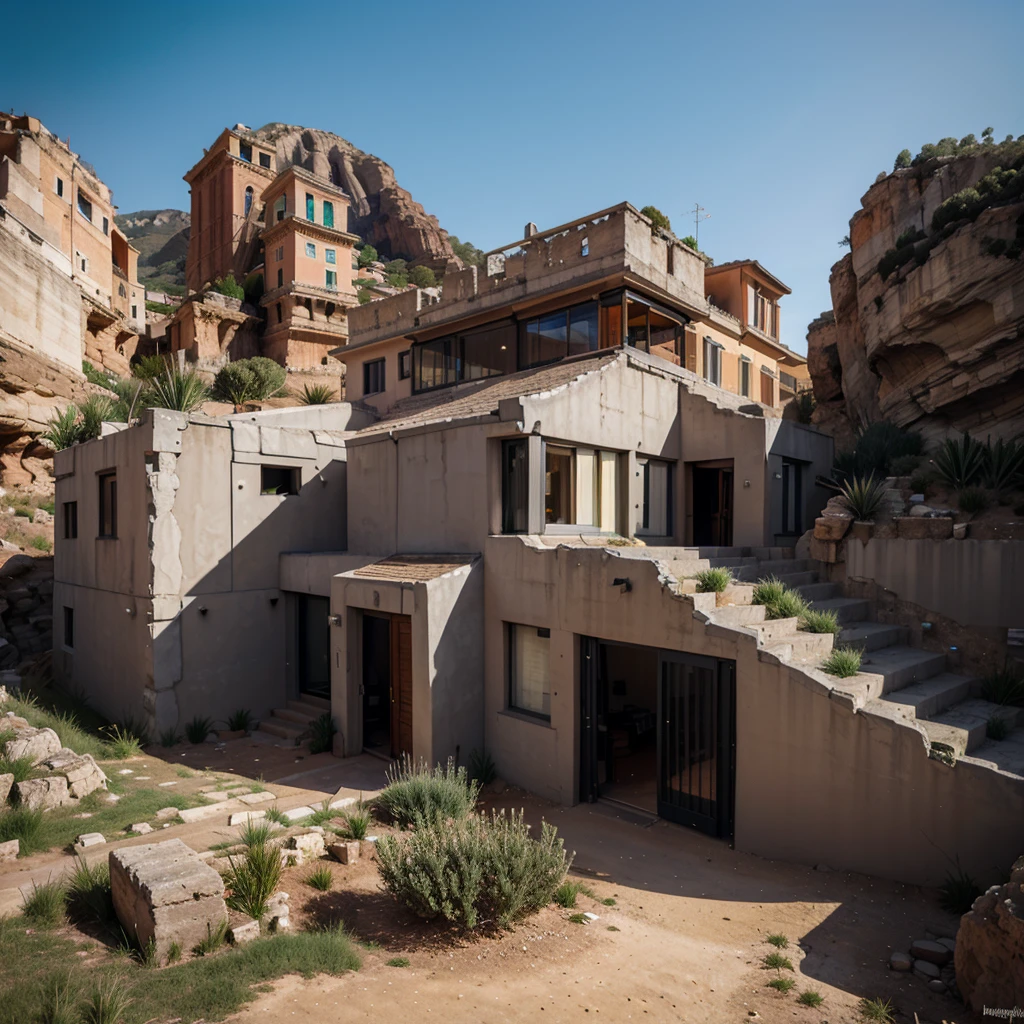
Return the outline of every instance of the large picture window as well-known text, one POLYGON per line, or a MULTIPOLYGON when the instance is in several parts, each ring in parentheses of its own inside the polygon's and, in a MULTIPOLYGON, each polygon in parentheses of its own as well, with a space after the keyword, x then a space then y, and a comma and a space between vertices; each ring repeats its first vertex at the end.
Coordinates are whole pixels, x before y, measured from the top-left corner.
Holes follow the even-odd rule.
POLYGON ((545 719, 550 721, 550 629, 507 623, 509 699, 509 708, 545 719))
POLYGON ((581 529, 604 532, 616 532, 618 486, 617 488, 618 458, 616 453, 581 447, 572 447, 554 444, 545 444, 545 522, 548 526, 569 528, 566 532, 581 529))
POLYGON ((452 384, 516 372, 516 326, 512 320, 488 325, 464 334, 449 336, 413 346, 413 391, 421 391, 452 384))
POLYGON ((598 307, 596 301, 558 311, 526 321, 520 325, 520 367, 524 369, 560 360, 569 356, 598 350, 598 307))

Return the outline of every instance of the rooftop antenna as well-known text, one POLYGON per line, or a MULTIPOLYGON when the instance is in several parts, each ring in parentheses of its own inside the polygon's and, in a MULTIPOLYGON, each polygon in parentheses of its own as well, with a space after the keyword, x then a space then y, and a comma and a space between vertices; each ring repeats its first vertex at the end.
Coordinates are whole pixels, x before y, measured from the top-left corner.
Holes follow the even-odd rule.
POLYGON ((709 219, 711 215, 705 212, 705 208, 696 203, 692 211, 689 211, 694 215, 695 225, 694 239, 699 243, 699 225, 702 220, 709 219))

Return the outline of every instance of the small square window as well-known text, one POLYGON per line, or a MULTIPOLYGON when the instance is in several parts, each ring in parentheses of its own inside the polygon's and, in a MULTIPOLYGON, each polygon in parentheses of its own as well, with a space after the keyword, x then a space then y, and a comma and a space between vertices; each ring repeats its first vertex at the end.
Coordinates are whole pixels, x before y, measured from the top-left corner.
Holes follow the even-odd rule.
POLYGON ((509 708, 550 721, 550 629, 513 624, 507 624, 507 639, 509 708))
POLYGON ((363 396, 380 393, 385 390, 385 358, 367 361, 363 365, 363 396))
POLYGON ((270 154, 260 152, 259 155, 259 163, 261 167, 266 168, 270 168, 271 162, 270 154))
POLYGON ((398 377, 403 380, 411 377, 412 367, 411 350, 406 350, 399 353, 398 360, 399 372, 398 377))
POLYGON ((298 495, 301 486, 300 471, 297 467, 289 467, 269 466, 263 465, 261 469, 261 495, 298 495))
POLYGON ((247 162, 252 162, 252 148, 251 144, 244 143, 240 143, 239 150, 241 159, 247 162))
POLYGON ((327 248, 325 251, 325 259, 326 263, 331 264, 336 264, 336 249, 327 248))
POLYGON ((337 272, 330 270, 326 270, 325 275, 325 285, 328 290, 333 291, 337 290, 337 272))
POLYGON ((116 472, 99 473, 99 537, 104 538, 117 538, 117 489, 116 472))
POLYGON ((102 228, 104 235, 109 235, 109 219, 105 215, 102 219, 102 228))
POLYGON ((305 252, 306 256, 312 258, 316 259, 316 247, 315 243, 309 242, 305 242, 305 252))
POLYGON ((62 507, 63 529, 63 533, 64 539, 76 539, 78 535, 78 524, 77 501, 64 502, 62 507))
POLYGON ((66 649, 73 650, 74 646, 74 609, 65 605, 63 608, 63 645, 66 649))
POLYGON ((55 184, 55 190, 58 197, 63 197, 64 193, 64 184, 63 179, 57 177, 55 184))
POLYGON ((92 222, 92 204, 82 193, 79 188, 77 203, 79 213, 88 221, 92 222))

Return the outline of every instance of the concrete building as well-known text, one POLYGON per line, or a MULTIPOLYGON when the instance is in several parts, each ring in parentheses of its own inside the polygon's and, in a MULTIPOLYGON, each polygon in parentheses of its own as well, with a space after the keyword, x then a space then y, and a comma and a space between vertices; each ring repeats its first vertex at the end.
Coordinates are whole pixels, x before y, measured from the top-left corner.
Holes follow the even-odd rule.
MULTIPOLYGON (((446 277, 442 303, 413 291, 353 312, 352 344, 337 352, 363 390, 362 401, 210 419, 155 410, 142 423, 58 454, 54 665, 62 684, 86 694, 107 716, 146 715, 154 732, 249 707, 267 732, 294 741, 320 712, 335 719, 337 756, 368 752, 436 761, 486 749, 502 778, 562 804, 605 799, 709 833, 748 851, 931 884, 943 878, 950 852, 980 878, 1020 848, 1024 824, 1005 809, 1020 804, 1024 775, 962 756, 953 767, 934 757, 927 734, 902 710, 879 700, 889 676, 840 681, 819 669, 834 637, 797 631, 795 619, 768 621, 741 581, 722 595, 697 593, 693 574, 715 562, 731 566, 739 581, 774 573, 830 594, 810 560, 794 558, 794 545, 828 497, 815 482, 832 464, 832 440, 683 366, 688 338, 710 317, 700 259, 624 205, 520 243, 514 255, 446 277)), ((894 633, 868 620, 869 601, 832 598, 854 640, 884 646, 894 633)), ((898 686, 916 662, 901 650, 898 686)))
POLYGON ((16 341, 81 371, 82 357, 124 372, 145 327, 145 292, 138 279, 138 252, 115 225, 112 192, 84 161, 34 117, 5 115, 0 116, 0 230, 15 257, 0 262, 0 288, 6 299, 0 307, 0 329, 16 341), (81 327, 71 334, 57 324, 74 316, 67 299, 75 294, 54 281, 55 275, 70 280, 80 294, 81 327), (50 323, 39 323, 40 310, 48 307, 50 323), (64 309, 65 316, 53 316, 53 311, 64 309))

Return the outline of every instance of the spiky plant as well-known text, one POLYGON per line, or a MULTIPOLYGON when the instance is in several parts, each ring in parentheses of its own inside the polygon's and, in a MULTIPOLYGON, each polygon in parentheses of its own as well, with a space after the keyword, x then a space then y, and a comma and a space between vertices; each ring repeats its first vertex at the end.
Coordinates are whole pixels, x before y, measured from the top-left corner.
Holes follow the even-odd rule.
POLYGON ((732 572, 726 567, 712 567, 697 573, 695 577, 697 584, 697 590, 701 593, 717 593, 724 592, 733 581, 732 572))
POLYGON ((822 665, 823 671, 840 678, 846 678, 856 675, 860 669, 862 657, 862 651, 849 647, 835 647, 822 665))
POLYGON ((982 513, 990 507, 991 501, 989 494, 985 491, 978 487, 969 487, 959 492, 957 499, 957 504, 960 511, 968 515, 976 515, 982 513))
POLYGON ((201 716, 195 716, 185 727, 186 736, 189 742, 193 744, 199 744, 204 742, 207 736, 213 729, 213 721, 207 717, 201 716))
POLYGON ((982 695, 985 700, 1000 705, 1012 705, 1024 708, 1024 674, 1008 668, 994 672, 984 677, 982 681, 982 695))
POLYGON ((188 412, 198 407, 210 397, 210 389, 194 369, 190 369, 183 372, 169 367, 164 374, 153 378, 147 398, 148 403, 151 407, 188 412))
POLYGON ((954 864, 954 869, 948 873, 945 881, 939 890, 939 902, 942 909, 959 917, 971 910, 974 902, 982 893, 982 887, 961 866, 957 858, 954 864))
POLYGON ((71 402, 63 411, 56 414, 48 421, 47 429, 40 434, 40 438, 58 451, 71 447, 82 439, 78 407, 71 402))
POLYGON ((227 722, 229 730, 234 731, 242 731, 249 732, 253 719, 252 712, 248 709, 238 709, 228 717, 227 722))
POLYGON ((1017 440, 1006 441, 999 439, 994 445, 990 442, 986 445, 985 462, 981 475, 981 480, 984 486, 1000 494, 1005 493, 1024 482, 1024 444, 1017 440))
POLYGON ((872 999, 863 998, 859 1005, 859 1012, 864 1019, 879 1024, 894 1024, 894 1007, 890 1000, 876 997, 872 999))
POLYGON ((132 375, 139 380, 151 380, 166 373, 169 367, 167 360, 161 355, 155 354, 153 355, 139 357, 132 363, 131 368, 132 375))
POLYGON ((80 440, 90 440, 100 436, 102 423, 106 421, 112 421, 117 414, 114 401, 103 395, 92 394, 79 406, 80 422, 80 440))
POLYGON ((866 479, 856 475, 843 483, 841 496, 845 505, 858 521, 872 521, 881 509, 885 499, 885 486, 882 480, 876 480, 872 472, 866 479))
POLYGON ((967 489, 981 476, 986 464, 986 449, 984 445, 971 437, 966 431, 960 439, 947 438, 935 454, 934 462, 940 477, 944 483, 957 490, 967 489))
POLYGON ((800 627, 807 632, 837 634, 842 630, 836 612, 832 610, 819 611, 808 609, 802 613, 800 627))
POLYGON ((307 405, 316 405, 329 404, 335 400, 335 391, 331 386, 324 384, 307 384, 303 386, 303 391, 299 398, 300 404, 307 405))
POLYGON ((316 890, 325 892, 330 890, 333 885, 333 875, 329 866, 325 864, 319 866, 310 873, 305 880, 307 885, 316 890))

